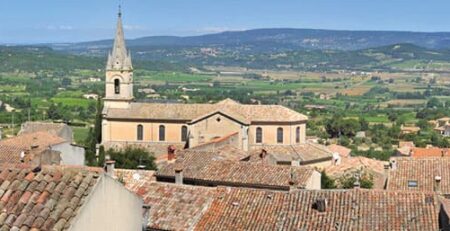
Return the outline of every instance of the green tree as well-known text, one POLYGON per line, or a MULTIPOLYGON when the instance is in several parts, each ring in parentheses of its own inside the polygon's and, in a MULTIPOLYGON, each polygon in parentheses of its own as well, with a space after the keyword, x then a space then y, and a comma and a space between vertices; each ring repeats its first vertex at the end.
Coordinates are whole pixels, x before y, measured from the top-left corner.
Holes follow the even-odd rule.
POLYGON ((125 149, 119 150, 109 149, 106 154, 109 155, 111 159, 116 161, 115 165, 119 168, 128 169, 135 169, 141 166, 145 169, 150 170, 156 170, 157 168, 155 162, 155 157, 150 153, 146 150, 142 148, 127 146, 125 149))
POLYGON ((98 160, 98 164, 99 166, 103 166, 105 162, 105 150, 103 145, 102 144, 99 148, 98 160))
POLYGON ((328 176, 325 171, 322 171, 321 176, 321 188, 324 189, 335 189, 336 187, 335 180, 328 176))

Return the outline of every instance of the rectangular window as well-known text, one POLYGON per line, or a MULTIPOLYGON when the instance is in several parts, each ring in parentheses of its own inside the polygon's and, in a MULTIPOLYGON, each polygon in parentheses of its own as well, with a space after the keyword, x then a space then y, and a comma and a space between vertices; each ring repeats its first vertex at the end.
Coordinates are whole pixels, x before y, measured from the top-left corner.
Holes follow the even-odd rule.
POLYGON ((408 183, 408 187, 418 187, 418 182, 414 180, 409 180, 408 183))
POLYGON ((159 141, 165 141, 165 126, 161 125, 159 127, 159 141))
POLYGON ((281 143, 279 144, 283 143, 283 128, 278 128, 277 131, 277 143, 281 143))

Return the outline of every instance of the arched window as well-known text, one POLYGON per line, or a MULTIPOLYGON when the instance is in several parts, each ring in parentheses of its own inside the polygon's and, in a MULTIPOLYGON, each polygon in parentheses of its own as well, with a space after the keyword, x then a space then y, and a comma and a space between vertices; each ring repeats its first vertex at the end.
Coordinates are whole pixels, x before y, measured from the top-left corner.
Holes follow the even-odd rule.
POLYGON ((256 143, 262 143, 262 140, 263 132, 261 127, 257 127, 256 130, 256 143))
POLYGON ((296 136, 296 143, 300 143, 300 127, 297 127, 296 130, 296 134, 295 132, 296 136))
POLYGON ((165 127, 164 125, 160 125, 159 128, 159 141, 165 141, 165 127))
POLYGON ((115 79, 114 82, 114 90, 115 94, 120 94, 120 81, 119 79, 115 79))
POLYGON ((138 125, 137 128, 137 140, 139 141, 143 140, 143 125, 138 125))
POLYGON ((188 131, 187 126, 182 126, 181 129, 181 141, 183 142, 187 141, 188 131))
POLYGON ((281 127, 277 129, 277 143, 283 143, 283 127, 282 129, 281 127))

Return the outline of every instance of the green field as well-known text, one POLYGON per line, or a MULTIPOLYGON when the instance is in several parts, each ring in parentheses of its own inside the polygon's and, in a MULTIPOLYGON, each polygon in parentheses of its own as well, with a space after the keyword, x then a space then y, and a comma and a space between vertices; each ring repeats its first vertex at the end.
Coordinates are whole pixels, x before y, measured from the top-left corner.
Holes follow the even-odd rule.
POLYGON ((88 136, 89 130, 87 127, 72 127, 73 131, 74 140, 76 144, 84 144, 84 143, 88 136))

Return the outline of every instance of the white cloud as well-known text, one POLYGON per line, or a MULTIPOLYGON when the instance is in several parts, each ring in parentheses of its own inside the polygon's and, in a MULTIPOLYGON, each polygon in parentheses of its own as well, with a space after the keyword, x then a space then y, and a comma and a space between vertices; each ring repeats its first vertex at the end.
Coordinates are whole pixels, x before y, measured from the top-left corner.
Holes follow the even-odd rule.
POLYGON ((128 25, 126 24, 122 27, 126 30, 131 31, 140 31, 145 30, 147 29, 143 26, 139 25, 128 25))
MULTIPOLYGON (((44 29, 51 30, 71 30, 75 29, 71 26, 65 25, 48 25, 44 27, 44 29)), ((42 29, 42 27, 38 27, 37 29, 42 29)))

